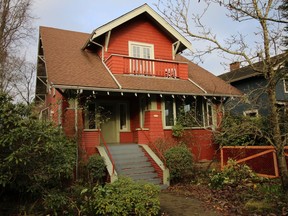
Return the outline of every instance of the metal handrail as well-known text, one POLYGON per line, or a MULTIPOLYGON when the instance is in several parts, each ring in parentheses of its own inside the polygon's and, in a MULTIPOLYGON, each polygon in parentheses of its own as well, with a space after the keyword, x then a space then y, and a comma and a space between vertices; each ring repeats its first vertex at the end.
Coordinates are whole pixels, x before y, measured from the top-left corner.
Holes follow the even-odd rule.
POLYGON ((146 134, 144 130, 142 130, 150 145, 151 144, 152 144, 154 148, 155 149, 162 160, 164 165, 164 168, 168 167, 166 165, 166 160, 162 153, 161 152, 154 143, 150 141, 150 139, 146 134))
POLYGON ((107 143, 106 143, 104 138, 100 130, 99 129, 100 138, 101 138, 105 148, 107 152, 109 158, 112 164, 112 174, 114 174, 115 168, 115 163, 111 153, 107 145, 107 143))

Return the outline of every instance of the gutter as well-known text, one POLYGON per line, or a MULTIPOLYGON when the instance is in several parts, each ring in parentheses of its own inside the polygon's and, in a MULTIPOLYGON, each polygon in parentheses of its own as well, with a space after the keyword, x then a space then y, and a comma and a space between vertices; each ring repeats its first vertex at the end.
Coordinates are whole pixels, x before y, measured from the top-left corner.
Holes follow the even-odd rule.
POLYGON ((52 86, 56 88, 67 89, 72 89, 79 90, 79 89, 91 91, 102 91, 124 93, 139 93, 150 94, 169 95, 177 95, 204 96, 211 96, 230 97, 242 97, 241 95, 237 95, 221 94, 211 94, 207 93, 203 94, 196 93, 190 92, 192 93, 184 92, 172 92, 154 91, 140 90, 120 89, 103 88, 99 88, 80 86, 76 86, 62 85, 58 85, 56 84, 52 86))

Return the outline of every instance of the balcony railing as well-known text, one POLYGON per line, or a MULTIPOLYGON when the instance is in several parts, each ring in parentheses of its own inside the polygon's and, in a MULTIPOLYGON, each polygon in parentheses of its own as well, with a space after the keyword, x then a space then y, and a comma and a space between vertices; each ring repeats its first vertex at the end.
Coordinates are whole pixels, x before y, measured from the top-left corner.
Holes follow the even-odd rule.
POLYGON ((173 78, 188 79, 188 67, 187 63, 183 62, 172 61, 155 59, 149 59, 137 58, 120 55, 112 55, 105 61, 110 70, 115 74, 126 74, 144 76, 162 77, 173 78))

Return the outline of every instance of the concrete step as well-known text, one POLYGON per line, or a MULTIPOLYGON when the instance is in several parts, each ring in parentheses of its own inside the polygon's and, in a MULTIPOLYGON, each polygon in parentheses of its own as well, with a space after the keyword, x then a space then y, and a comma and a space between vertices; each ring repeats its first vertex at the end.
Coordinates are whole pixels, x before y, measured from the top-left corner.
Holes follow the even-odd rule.
POLYGON ((141 181, 150 182, 154 184, 161 185, 161 180, 153 167, 148 159, 145 155, 143 151, 142 147, 136 144, 121 144, 119 145, 109 145, 109 150, 112 155, 113 159, 115 163, 115 168, 119 176, 126 176, 136 181, 141 181))
POLYGON ((122 144, 118 145, 109 145, 108 147, 111 153, 122 154, 129 153, 127 154, 134 152, 141 152, 138 150, 141 150, 140 146, 139 146, 136 144, 127 144, 125 145, 122 144))
POLYGON ((131 152, 126 154, 121 153, 123 154, 115 153, 111 153, 113 156, 114 160, 121 159, 133 158, 136 159, 140 157, 145 157, 145 156, 144 152, 131 152))
POLYGON ((116 162, 114 163, 125 164, 129 164, 144 163, 148 161, 149 161, 147 157, 145 156, 138 157, 136 158, 132 157, 128 157, 124 158, 126 157, 120 158, 114 158, 114 157, 112 154, 113 160, 116 162))
POLYGON ((124 175, 135 174, 140 174, 151 173, 155 172, 155 170, 152 166, 148 166, 146 167, 140 167, 136 169, 134 168, 127 168, 121 169, 122 170, 118 172, 124 175))
POLYGON ((128 174, 124 175, 127 176, 133 179, 134 180, 145 180, 154 179, 158 179, 158 177, 157 173, 130 173, 132 174, 128 174))
POLYGON ((136 170, 146 167, 152 167, 154 169, 148 161, 144 161, 146 162, 128 163, 129 162, 123 163, 125 162, 119 163, 115 162, 115 167, 117 171, 121 173, 122 171, 123 170, 128 169, 132 170, 136 170))

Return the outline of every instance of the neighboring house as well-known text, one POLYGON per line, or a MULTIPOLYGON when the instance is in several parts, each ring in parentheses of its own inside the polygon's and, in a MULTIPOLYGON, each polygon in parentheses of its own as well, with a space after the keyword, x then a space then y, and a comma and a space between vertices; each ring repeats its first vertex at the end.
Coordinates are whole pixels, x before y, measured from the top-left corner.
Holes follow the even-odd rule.
MULTIPOLYGON (((251 66, 240 67, 240 62, 235 62, 230 65, 230 72, 218 76, 225 81, 238 89, 245 94, 245 100, 230 100, 229 106, 231 107, 231 113, 238 114, 248 116, 269 116, 270 110, 270 105, 268 96, 267 91, 267 81, 262 73, 253 70, 251 66)), ((278 67, 281 72, 277 78, 278 80, 275 91, 276 91, 276 98, 279 109, 281 113, 287 116, 288 112, 288 76, 287 67, 284 67, 286 55, 282 53, 281 55, 275 56, 272 59, 273 64, 278 67)), ((263 62, 258 62, 253 65, 253 67, 260 71, 264 66, 263 62)))
POLYGON ((186 125, 186 131, 190 131, 192 135, 189 145, 197 160, 211 160, 215 150, 212 139, 212 130, 218 126, 222 116, 222 102, 229 97, 238 97, 242 94, 236 89, 219 78, 181 56, 181 52, 192 47, 190 42, 169 25, 164 19, 146 4, 143 5, 96 29, 90 34, 45 27, 40 27, 36 92, 36 102, 45 104, 40 116, 50 119, 63 128, 67 136, 78 138, 80 147, 87 156, 95 154, 97 146, 101 145, 104 141, 109 144, 117 143, 123 144, 128 143, 152 145, 157 140, 173 140, 172 128, 176 123, 180 107, 194 119, 193 124, 186 125), (100 139, 102 134, 104 139, 100 139))

